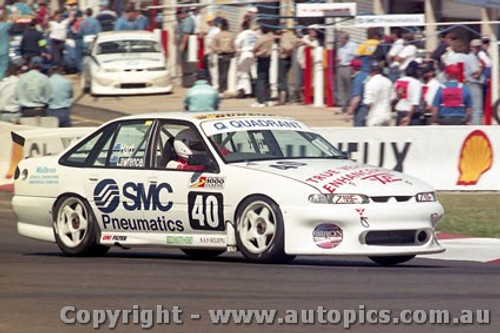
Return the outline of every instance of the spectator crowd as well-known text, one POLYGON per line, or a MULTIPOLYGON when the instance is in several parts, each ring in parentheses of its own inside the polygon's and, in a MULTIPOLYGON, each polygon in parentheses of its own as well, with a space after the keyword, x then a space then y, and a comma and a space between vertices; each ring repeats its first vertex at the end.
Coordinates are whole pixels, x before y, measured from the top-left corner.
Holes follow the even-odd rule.
MULTIPOLYGON (((359 44, 351 41, 348 32, 335 30, 335 62, 336 100, 342 114, 356 126, 386 126, 395 121, 397 125, 452 124, 482 124, 485 90, 491 71, 491 61, 488 54, 488 38, 469 41, 459 38, 454 32, 442 33, 440 43, 436 50, 427 56, 422 54, 419 40, 409 29, 393 28, 390 36, 384 36, 380 29, 369 28, 366 40, 359 44)), ((147 30, 157 17, 149 18, 132 3, 126 4, 122 13, 113 12, 106 0, 101 1, 99 13, 95 13, 89 8, 82 11, 75 0, 67 0, 66 5, 51 14, 44 0, 31 7, 20 1, 2 9, 0 16, 0 108, 3 120, 17 122, 21 116, 40 115, 53 115, 59 118, 60 126, 69 126, 69 113, 73 93, 70 82, 60 75, 65 72, 81 73, 83 57, 94 36, 99 32, 114 30, 147 30), (26 15, 31 17, 20 38, 18 60, 12 59, 9 44, 15 15, 26 15)), ((238 28, 230 27, 228 19, 218 15, 207 15, 205 25, 198 8, 180 7, 176 10, 176 40, 178 60, 182 74, 189 69, 188 54, 191 35, 203 40, 204 50, 196 81, 185 98, 186 110, 217 110, 223 97, 256 98, 251 106, 256 108, 302 102, 304 93, 303 73, 306 66, 306 48, 312 49, 322 46, 324 30, 313 25, 301 30, 293 28, 277 28, 260 22, 257 7, 249 7, 238 28), (277 76, 277 98, 271 98, 270 71, 273 49, 278 51, 277 76), (231 62, 236 64, 236 94, 228 91, 231 62)))
MULTIPOLYGON (((440 33, 441 42, 433 53, 426 55, 422 46, 422 39, 415 36, 410 28, 391 28, 391 36, 383 36, 382 29, 374 28, 367 29, 367 39, 359 44, 351 41, 348 32, 336 30, 335 64, 336 100, 340 110, 350 120, 352 116, 354 126, 384 126, 395 122, 397 126, 437 124, 482 124, 486 87, 491 71, 491 61, 488 54, 489 40, 484 38, 467 41, 458 37, 453 31, 440 33)), ((178 9, 177 14, 181 63, 186 63, 186 52, 189 36, 198 34, 204 38, 204 57, 202 66, 207 72, 199 89, 207 94, 200 96, 204 102, 213 101, 211 109, 216 109, 222 97, 255 98, 255 102, 250 106, 257 108, 302 102, 304 91, 305 48, 313 49, 322 45, 324 31, 313 25, 302 31, 297 29, 272 27, 259 22, 256 8, 252 6, 244 16, 238 33, 230 32, 228 19, 211 15, 207 17, 207 31, 198 30, 199 16, 192 16, 186 8, 178 9), (271 98, 270 71, 273 49, 278 49, 277 80, 277 98, 271 98), (228 73, 233 57, 236 64, 236 96, 228 90, 228 73), (213 90, 208 93, 207 84, 220 93, 216 99, 213 90), (293 80, 290 72, 292 68, 294 73, 293 80)))

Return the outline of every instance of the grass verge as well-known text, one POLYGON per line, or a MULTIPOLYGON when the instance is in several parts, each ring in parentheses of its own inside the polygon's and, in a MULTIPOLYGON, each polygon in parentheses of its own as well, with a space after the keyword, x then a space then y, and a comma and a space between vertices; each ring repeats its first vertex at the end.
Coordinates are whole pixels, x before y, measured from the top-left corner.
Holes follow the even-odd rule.
POLYGON ((439 192, 438 197, 445 210, 445 217, 437 226, 438 231, 460 235, 483 237, 500 238, 500 193, 459 193, 439 192))

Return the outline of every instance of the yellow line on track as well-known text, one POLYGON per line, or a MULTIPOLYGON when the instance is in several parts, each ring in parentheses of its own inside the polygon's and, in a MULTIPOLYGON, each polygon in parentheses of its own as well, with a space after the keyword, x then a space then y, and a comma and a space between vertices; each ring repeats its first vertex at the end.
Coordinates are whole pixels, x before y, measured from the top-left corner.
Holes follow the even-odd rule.
POLYGON ((77 116, 72 115, 71 118, 77 120, 87 122, 99 124, 102 124, 106 121, 103 121, 95 120, 83 117, 77 116))

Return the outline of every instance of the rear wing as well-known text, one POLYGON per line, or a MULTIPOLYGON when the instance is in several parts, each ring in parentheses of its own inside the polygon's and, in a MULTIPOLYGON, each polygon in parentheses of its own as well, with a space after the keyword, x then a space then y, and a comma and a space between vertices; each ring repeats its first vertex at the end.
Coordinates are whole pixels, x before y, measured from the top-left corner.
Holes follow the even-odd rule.
POLYGON ((5 178, 10 179, 13 175, 18 164, 22 159, 39 156, 57 155, 77 142, 81 138, 89 134, 94 131, 97 127, 71 127, 69 128, 23 129, 11 131, 11 137, 12 143, 11 147, 10 162, 5 174, 5 178))

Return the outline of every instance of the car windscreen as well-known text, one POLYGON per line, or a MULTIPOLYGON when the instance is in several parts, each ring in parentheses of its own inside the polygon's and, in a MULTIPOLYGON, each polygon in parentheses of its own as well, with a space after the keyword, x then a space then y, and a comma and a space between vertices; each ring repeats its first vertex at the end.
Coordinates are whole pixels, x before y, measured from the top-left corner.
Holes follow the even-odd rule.
POLYGON ((119 40, 102 42, 98 44, 97 49, 97 55, 104 54, 127 53, 160 53, 161 49, 159 43, 149 40, 142 40, 119 40))
POLYGON ((210 142, 219 153, 226 163, 246 162, 264 160, 281 159, 320 158, 325 158, 340 159, 344 158, 343 154, 332 145, 328 141, 318 134, 313 132, 288 130, 268 130, 260 129, 256 130, 225 132, 220 133, 209 136, 210 142))

